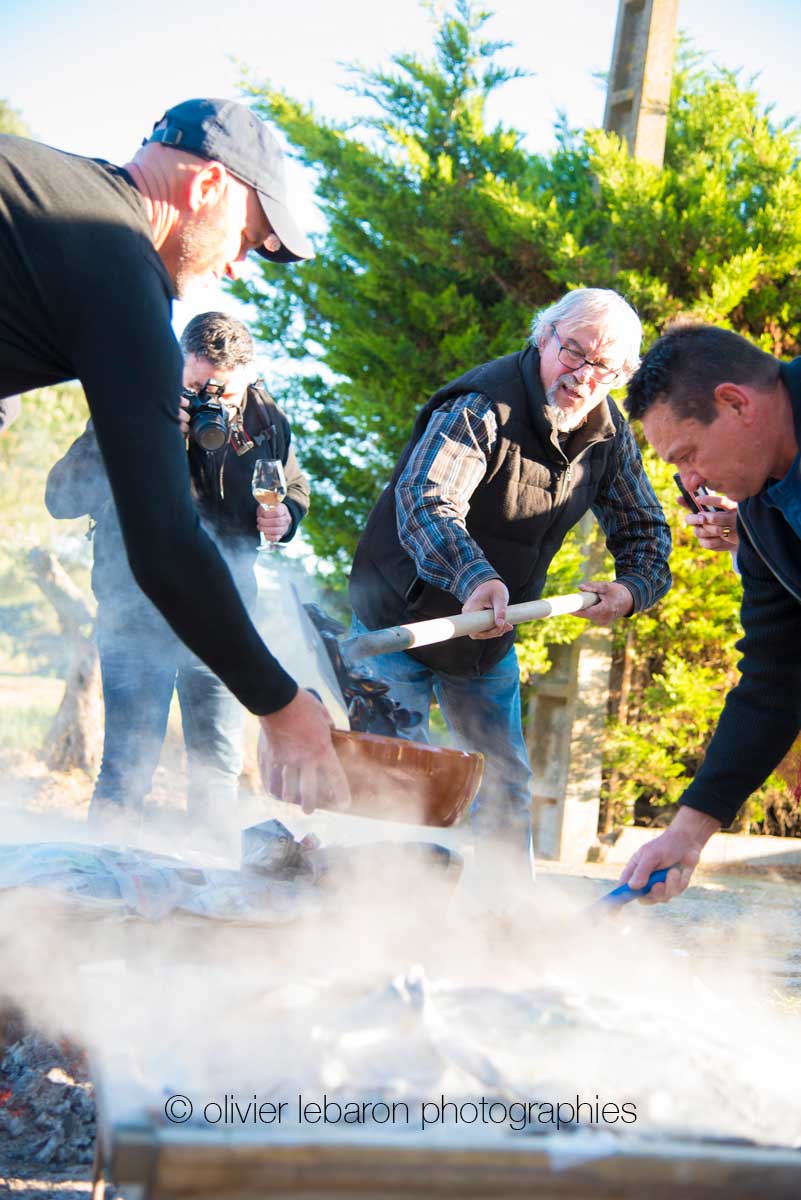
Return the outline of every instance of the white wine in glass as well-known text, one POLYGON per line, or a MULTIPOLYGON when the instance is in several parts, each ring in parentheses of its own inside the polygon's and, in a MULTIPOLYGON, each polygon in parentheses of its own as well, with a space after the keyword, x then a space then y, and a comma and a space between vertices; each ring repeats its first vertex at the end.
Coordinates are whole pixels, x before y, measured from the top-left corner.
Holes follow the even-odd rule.
MULTIPOLYGON (((258 459, 254 467, 251 489, 254 497, 261 506, 268 509, 278 507, 286 497, 287 489, 283 465, 280 460, 258 459)), ((279 548, 279 543, 268 538, 263 531, 260 531, 260 549, 274 550, 279 548)))

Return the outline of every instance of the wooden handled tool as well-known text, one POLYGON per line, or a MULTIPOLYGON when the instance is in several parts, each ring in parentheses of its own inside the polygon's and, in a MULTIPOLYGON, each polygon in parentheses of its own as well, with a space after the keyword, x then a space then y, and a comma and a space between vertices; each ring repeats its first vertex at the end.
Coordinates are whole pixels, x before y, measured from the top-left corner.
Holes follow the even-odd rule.
MULTIPOLYGON (((344 659, 352 663, 372 656, 436 643, 490 629, 494 623, 491 610, 479 611, 373 631, 343 640, 340 644, 344 659)), ((299 677, 300 684, 315 690, 326 705, 338 729, 349 730, 348 708, 322 637, 306 612, 294 584, 291 589, 292 605, 305 648, 306 675, 299 677)), ((577 593, 509 606, 506 617, 513 626, 530 620, 580 611, 597 603, 598 594, 590 592, 577 593)))
MULTIPOLYGON (((348 660, 355 661, 374 656, 433 644, 486 631, 493 627, 494 617, 491 609, 478 611, 397 626, 369 632, 346 639, 341 643, 342 652, 348 660)), ((577 612, 594 605, 599 599, 598 594, 591 592, 579 592, 561 596, 508 606, 507 621, 514 625, 537 619, 577 612)))

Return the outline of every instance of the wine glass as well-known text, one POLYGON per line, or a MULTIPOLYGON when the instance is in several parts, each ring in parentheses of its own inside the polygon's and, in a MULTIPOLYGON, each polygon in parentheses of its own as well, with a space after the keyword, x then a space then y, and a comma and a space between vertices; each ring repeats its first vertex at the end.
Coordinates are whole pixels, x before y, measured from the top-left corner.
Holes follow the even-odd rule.
MULTIPOLYGON (((268 509, 278 507, 286 497, 287 488, 283 465, 280 460, 258 459, 255 464, 252 479, 251 489, 254 497, 261 506, 268 509)), ((260 549, 274 550, 279 548, 279 543, 268 538, 264 532, 260 530, 260 549)))

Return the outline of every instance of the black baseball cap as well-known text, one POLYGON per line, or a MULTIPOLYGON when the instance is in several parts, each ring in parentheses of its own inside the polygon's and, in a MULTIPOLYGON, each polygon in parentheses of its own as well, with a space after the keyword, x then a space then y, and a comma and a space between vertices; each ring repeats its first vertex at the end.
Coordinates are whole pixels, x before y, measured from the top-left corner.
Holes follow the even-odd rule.
POLYGON ((289 212, 283 155, 276 139, 265 122, 247 107, 235 101, 205 98, 188 100, 170 108, 156 124, 148 141, 160 143, 222 164, 238 179, 256 190, 263 210, 282 245, 278 251, 270 251, 263 247, 256 251, 265 259, 286 263, 314 257, 314 252, 307 238, 289 212))

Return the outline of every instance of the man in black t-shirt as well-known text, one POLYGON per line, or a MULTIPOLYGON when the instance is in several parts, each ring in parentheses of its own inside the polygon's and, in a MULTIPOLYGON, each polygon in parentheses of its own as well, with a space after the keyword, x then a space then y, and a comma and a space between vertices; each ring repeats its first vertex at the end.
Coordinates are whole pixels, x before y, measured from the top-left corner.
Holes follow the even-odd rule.
MULTIPOLYGON (((90 821, 140 813, 159 758, 174 688, 178 695, 188 767, 188 810, 195 821, 221 832, 235 814, 242 763, 243 710, 234 696, 200 660, 186 649, 140 589, 131 575, 108 483, 91 423, 50 472, 44 498, 51 515, 68 519, 88 514, 93 520, 94 563, 91 583, 98 602, 95 630, 100 659, 105 715, 103 757, 90 808, 90 821)), ((255 599, 254 559, 262 530, 270 540, 290 541, 309 507, 309 487, 292 450, 290 424, 259 383, 255 383, 254 345, 245 325, 224 313, 209 312, 193 318, 180 340, 185 357, 183 379, 186 389, 200 394, 213 378, 221 390, 219 398, 226 415, 228 435, 220 449, 204 450, 196 438, 198 426, 182 406, 193 491, 201 516, 224 555, 246 604, 255 599), (251 493, 251 479, 257 458, 281 459, 285 469, 287 494, 283 504, 269 511, 258 506, 251 493)))
POLYGON ((66 154, 23 138, 0 136, 0 398, 77 377, 84 387, 134 577, 176 632, 260 721, 275 766, 294 768, 285 777, 301 781, 291 797, 312 804, 318 786, 347 798, 347 783, 331 744, 329 715, 312 695, 300 689, 266 648, 249 618, 221 556, 200 525, 191 499, 187 462, 177 414, 183 362, 170 326, 171 302, 197 284, 236 275, 249 250, 282 264, 312 256, 310 245, 289 212, 281 151, 265 124, 242 105, 222 100, 191 100, 170 108, 126 167, 66 154), (147 487, 142 487, 141 464, 147 462, 147 487))

